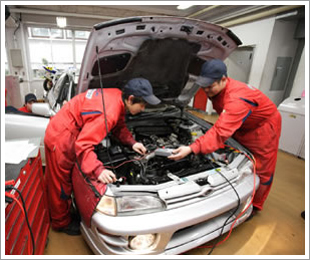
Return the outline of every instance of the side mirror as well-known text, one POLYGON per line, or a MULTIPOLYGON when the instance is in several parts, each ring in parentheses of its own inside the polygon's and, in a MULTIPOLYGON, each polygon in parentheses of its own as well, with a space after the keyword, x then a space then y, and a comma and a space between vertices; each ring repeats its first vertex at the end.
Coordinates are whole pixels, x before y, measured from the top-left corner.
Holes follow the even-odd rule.
POLYGON ((48 117, 54 116, 56 113, 51 109, 49 104, 47 103, 33 103, 32 106, 32 113, 35 114, 43 116, 48 117))

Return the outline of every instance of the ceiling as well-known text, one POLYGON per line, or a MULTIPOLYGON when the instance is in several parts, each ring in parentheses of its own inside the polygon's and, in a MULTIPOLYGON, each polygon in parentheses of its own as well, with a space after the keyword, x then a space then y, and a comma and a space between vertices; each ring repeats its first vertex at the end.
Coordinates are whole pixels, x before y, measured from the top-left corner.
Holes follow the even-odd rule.
POLYGON ((196 5, 184 10, 178 10, 176 5, 8 5, 12 17, 16 19, 21 16, 28 21, 36 21, 34 16, 44 16, 48 22, 48 17, 62 16, 71 17, 72 19, 82 19, 93 20, 93 24, 104 21, 119 18, 135 16, 154 15, 177 16, 199 19, 227 27, 268 17, 272 16, 291 17, 299 18, 304 16, 304 6, 300 5, 196 5))

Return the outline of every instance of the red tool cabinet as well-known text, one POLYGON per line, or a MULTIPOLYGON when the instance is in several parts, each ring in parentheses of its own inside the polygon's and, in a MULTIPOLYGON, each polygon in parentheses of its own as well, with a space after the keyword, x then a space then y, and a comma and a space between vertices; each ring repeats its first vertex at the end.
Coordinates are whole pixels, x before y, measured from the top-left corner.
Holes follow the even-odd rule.
MULTIPOLYGON (((39 152, 37 157, 28 159, 23 161, 19 164, 5 164, 5 181, 15 180, 15 186, 21 193, 24 199, 26 207, 28 218, 33 234, 35 242, 35 254, 43 254, 46 243, 50 225, 50 223, 46 193, 43 178, 43 173, 41 157, 39 152)), ((6 203, 5 210, 5 255, 28 255, 32 254, 33 247, 31 238, 27 224, 26 219, 17 203, 14 201, 11 203, 6 203)), ((17 199, 22 202, 17 192, 11 189, 10 193, 15 193, 17 199)))

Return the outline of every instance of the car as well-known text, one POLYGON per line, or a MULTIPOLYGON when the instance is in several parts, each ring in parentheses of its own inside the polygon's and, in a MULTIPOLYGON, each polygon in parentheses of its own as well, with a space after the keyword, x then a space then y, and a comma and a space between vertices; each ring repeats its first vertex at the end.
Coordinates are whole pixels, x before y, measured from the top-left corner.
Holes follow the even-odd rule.
MULTIPOLYGON (((148 150, 146 156, 141 156, 123 145, 110 134, 94 148, 99 160, 109 169, 113 170, 117 177, 117 182, 107 185, 84 175, 77 162, 72 173, 74 203, 81 217, 81 231, 84 238, 95 254, 114 255, 170 255, 179 254, 204 244, 216 238, 244 222, 252 212, 252 200, 260 181, 255 172, 254 158, 247 149, 231 138, 226 141, 224 146, 211 154, 190 155, 178 161, 169 160, 167 156, 177 147, 190 144, 210 129, 213 125, 188 112, 187 106, 199 88, 195 81, 204 62, 212 58, 225 59, 241 42, 235 34, 226 28, 198 20, 179 17, 144 16, 119 19, 94 25, 89 37, 81 66, 76 93, 81 93, 91 89, 115 87, 122 89, 128 80, 138 77, 146 78, 151 82, 155 95, 161 99, 161 104, 147 107, 140 115, 126 115, 126 124, 136 140, 143 143, 148 150)), ((34 118, 47 122, 51 107, 45 106, 41 113, 44 117, 27 116, 25 120, 29 122, 34 118)), ((8 118, 16 115, 6 114, 6 130, 8 118)))
MULTIPOLYGON (((69 101, 74 97, 76 93, 76 89, 77 85, 76 81, 77 76, 74 71, 70 70, 67 70, 62 73, 60 73, 57 79, 52 87, 48 92, 47 94, 46 101, 50 106, 50 110, 47 114, 55 115, 59 110, 60 110, 64 103, 69 101)), ((42 114, 38 111, 38 108, 42 105, 38 104, 37 103, 34 108, 34 113, 37 114, 42 114), (37 108, 36 105, 38 106, 37 108)))
POLYGON ((45 130, 49 122, 49 118, 45 118, 40 116, 33 116, 23 112, 19 111, 15 108, 11 107, 6 107, 5 114, 5 141, 10 141, 20 139, 40 138, 40 152, 43 166, 45 163, 45 157, 43 139, 44 141, 45 130))
POLYGON ((44 103, 33 103, 32 108, 32 113, 24 113, 11 106, 6 107, 5 118, 5 138, 6 140, 34 138, 39 137, 40 139, 40 151, 43 165, 45 166, 44 137, 46 128, 50 117, 55 115, 60 110, 64 103, 64 101, 69 101, 76 93, 76 75, 73 70, 67 70, 57 76, 57 80, 53 81, 54 84, 48 92, 44 103))

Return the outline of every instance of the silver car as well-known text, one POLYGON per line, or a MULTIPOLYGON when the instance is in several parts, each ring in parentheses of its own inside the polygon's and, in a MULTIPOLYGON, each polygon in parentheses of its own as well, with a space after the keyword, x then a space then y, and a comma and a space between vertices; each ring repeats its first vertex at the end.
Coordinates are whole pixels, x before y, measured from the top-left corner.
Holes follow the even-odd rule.
MULTIPOLYGON (((106 185, 86 177, 77 163, 72 173, 75 204, 81 216, 81 230, 85 239, 95 254, 136 255, 165 254, 179 254, 204 244, 244 222, 252 212, 252 199, 260 181, 253 171, 253 159, 246 149, 231 138, 226 141, 225 146, 211 154, 203 155, 190 155, 178 161, 173 161, 166 158, 172 150, 182 145, 188 145, 204 134, 212 125, 187 112, 186 107, 199 88, 194 82, 204 61, 215 58, 224 60, 242 42, 230 30, 202 21, 183 18, 149 16, 151 17, 135 17, 106 22, 95 25, 91 33, 86 47, 77 85, 77 94, 90 89, 116 87, 122 89, 128 80, 137 77, 143 77, 149 80, 154 88, 154 93, 163 101, 159 106, 147 108, 142 114, 126 117, 127 126, 137 141, 142 142, 148 149, 147 156, 140 157, 131 150, 119 143, 114 137, 109 135, 95 148, 98 158, 108 168, 114 171, 118 179, 116 183, 106 185)), ((6 114, 6 128, 13 115, 6 114)), ((27 116, 29 122, 36 116, 27 116)), ((49 115, 48 109, 42 114, 49 115)), ((39 118, 46 122, 47 118, 39 118)))

